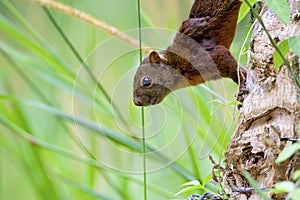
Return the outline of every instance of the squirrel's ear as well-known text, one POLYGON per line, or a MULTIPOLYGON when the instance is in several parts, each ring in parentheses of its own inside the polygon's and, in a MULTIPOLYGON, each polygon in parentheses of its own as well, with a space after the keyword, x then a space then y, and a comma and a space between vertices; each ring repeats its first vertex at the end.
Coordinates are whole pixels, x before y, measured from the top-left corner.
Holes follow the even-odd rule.
POLYGON ((149 56, 149 59, 150 63, 160 63, 161 59, 159 55, 156 51, 152 51, 149 56))

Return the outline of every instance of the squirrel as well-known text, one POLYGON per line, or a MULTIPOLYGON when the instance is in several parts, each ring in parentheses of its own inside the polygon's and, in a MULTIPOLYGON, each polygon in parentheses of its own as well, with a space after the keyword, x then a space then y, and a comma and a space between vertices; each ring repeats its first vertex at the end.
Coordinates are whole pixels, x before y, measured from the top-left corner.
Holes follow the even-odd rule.
POLYGON ((219 79, 223 77, 228 77, 238 84, 240 79, 240 92, 237 99, 242 102, 245 89, 246 71, 243 67, 238 68, 238 64, 231 54, 229 48, 235 35, 238 13, 242 2, 238 0, 216 0, 212 1, 200 0, 195 0, 187 20, 183 21, 172 43, 167 49, 160 52, 152 51, 147 58, 144 59, 138 68, 134 78, 133 91, 133 100, 135 105, 140 106, 146 106, 160 103, 170 92, 178 89, 203 83, 207 81, 219 79))

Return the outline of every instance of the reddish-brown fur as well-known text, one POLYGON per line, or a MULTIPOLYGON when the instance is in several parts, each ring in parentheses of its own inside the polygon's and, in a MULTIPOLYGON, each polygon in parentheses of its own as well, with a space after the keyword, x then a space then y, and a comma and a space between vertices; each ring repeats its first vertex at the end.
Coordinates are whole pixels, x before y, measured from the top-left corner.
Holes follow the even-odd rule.
POLYGON ((238 64, 230 53, 229 48, 234 38, 239 9, 241 4, 240 0, 217 0, 213 1, 199 0, 195 0, 188 19, 183 22, 172 44, 165 50, 159 53, 160 57, 155 51, 151 56, 156 59, 146 58, 143 62, 143 67, 140 66, 135 77, 134 90, 134 101, 136 105, 147 105, 159 103, 170 91, 193 85, 204 83, 205 81, 214 80, 224 77, 231 78, 234 82, 238 83, 238 75, 240 75, 240 88, 241 92, 237 100, 243 101, 242 94, 244 90, 244 86, 246 75, 246 70, 241 67, 238 73, 238 64), (151 74, 151 78, 156 79, 155 74, 151 69, 156 69, 158 77, 165 70, 167 70, 169 77, 160 77, 158 83, 153 84, 153 89, 150 87, 144 87, 140 85, 140 81, 143 77, 148 76, 147 73, 151 74), (162 90, 161 95, 159 87, 162 90))

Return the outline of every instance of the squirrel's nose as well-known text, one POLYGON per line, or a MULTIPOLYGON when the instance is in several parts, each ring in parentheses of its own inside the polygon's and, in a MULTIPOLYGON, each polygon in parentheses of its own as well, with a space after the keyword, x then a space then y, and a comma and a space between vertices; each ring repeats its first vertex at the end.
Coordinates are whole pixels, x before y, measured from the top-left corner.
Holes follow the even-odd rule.
POLYGON ((133 99, 134 104, 137 106, 142 106, 142 102, 141 99, 135 96, 133 99))

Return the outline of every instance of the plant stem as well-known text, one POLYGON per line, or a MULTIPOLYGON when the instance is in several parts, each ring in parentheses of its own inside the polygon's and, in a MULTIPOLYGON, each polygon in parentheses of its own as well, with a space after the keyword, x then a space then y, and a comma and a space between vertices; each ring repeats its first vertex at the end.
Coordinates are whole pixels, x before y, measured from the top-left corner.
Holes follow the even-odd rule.
MULTIPOLYGON (((142 127, 142 141, 143 163, 143 167, 144 191, 144 200, 147 200, 147 179, 146 154, 146 150, 145 125, 144 108, 143 106, 141 109, 142 127)), ((138 3, 137 8, 138 6, 138 17, 139 35, 139 50, 140 56, 139 54, 140 60, 140 64, 142 61, 142 56, 143 52, 142 47, 142 34, 141 27, 142 29, 141 20, 141 9, 140 0, 138 0, 137 3, 138 3)))

